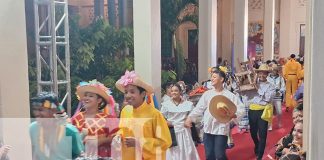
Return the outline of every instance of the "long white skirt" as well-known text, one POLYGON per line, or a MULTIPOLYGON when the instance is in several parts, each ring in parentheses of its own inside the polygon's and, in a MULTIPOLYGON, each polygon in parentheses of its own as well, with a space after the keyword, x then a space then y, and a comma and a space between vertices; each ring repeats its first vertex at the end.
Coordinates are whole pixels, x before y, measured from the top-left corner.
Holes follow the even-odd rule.
POLYGON ((192 139, 190 128, 186 128, 184 127, 180 129, 179 130, 176 126, 175 128, 175 133, 178 145, 173 147, 169 148, 166 153, 166 159, 169 160, 199 160, 200 158, 194 143, 192 139))

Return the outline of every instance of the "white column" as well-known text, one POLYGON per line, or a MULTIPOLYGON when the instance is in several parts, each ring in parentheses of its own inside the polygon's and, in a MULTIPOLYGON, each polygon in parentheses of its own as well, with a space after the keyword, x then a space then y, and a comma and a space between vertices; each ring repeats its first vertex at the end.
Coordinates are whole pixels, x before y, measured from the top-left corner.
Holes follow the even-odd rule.
POLYGON ((221 22, 222 28, 222 33, 221 31, 222 37, 222 56, 223 60, 228 60, 226 61, 231 62, 232 56, 232 50, 233 32, 233 0, 223 0, 222 9, 223 9, 222 16, 222 24, 221 22))
POLYGON ((265 4, 264 19, 264 60, 272 60, 274 55, 274 31, 275 13, 275 0, 265 0, 265 4))
POLYGON ((104 10, 104 0, 95 0, 94 3, 94 11, 95 17, 104 17, 104 13, 105 15, 104 10))
POLYGON ((239 65, 239 64, 238 60, 243 61, 247 61, 247 55, 248 27, 248 0, 235 0, 234 3, 234 63, 235 69, 238 69, 239 65))
POLYGON ((133 0, 133 8, 134 30, 134 47, 135 65, 135 69, 136 73, 140 75, 143 79, 154 87, 156 96, 160 102, 161 96, 161 33, 160 10, 160 0, 133 0))
POLYGON ((323 108, 324 101, 323 96, 324 86, 321 80, 324 79, 324 74, 321 74, 324 67, 324 44, 324 37, 322 36, 324 33, 324 11, 322 7, 324 4, 324 0, 310 0, 308 8, 306 29, 307 31, 306 36, 305 73, 305 77, 304 110, 304 134, 304 146, 307 151, 307 159, 323 159, 324 155, 324 139, 323 135, 324 131, 323 119, 324 107, 323 108))
POLYGON ((217 52, 216 54, 217 46, 216 48, 217 42, 217 0, 199 0, 199 32, 198 39, 199 37, 198 46, 198 81, 200 82, 208 79, 208 67, 216 66, 216 62, 217 52))
POLYGON ((224 57, 224 54, 222 50, 223 44, 223 35, 222 35, 224 28, 222 27, 223 23, 224 11, 224 1, 222 0, 216 0, 218 1, 217 8, 217 44, 218 42, 217 47, 217 58, 220 57, 224 57))
POLYGON ((28 70, 26 32, 25 9, 25 5, 24 0, 0 0, 0 48, 1 52, 0 65, 0 115, 2 122, 2 126, 0 133, 4 143, 11 145, 13 148, 9 153, 10 159, 31 159, 31 147, 28 129, 30 113, 29 102, 28 70), (15 124, 9 123, 9 117, 11 120, 15 117, 15 124))
POLYGON ((279 51, 280 57, 287 57, 291 54, 290 51, 290 37, 291 15, 291 4, 290 0, 281 0, 280 3, 280 42, 279 51))

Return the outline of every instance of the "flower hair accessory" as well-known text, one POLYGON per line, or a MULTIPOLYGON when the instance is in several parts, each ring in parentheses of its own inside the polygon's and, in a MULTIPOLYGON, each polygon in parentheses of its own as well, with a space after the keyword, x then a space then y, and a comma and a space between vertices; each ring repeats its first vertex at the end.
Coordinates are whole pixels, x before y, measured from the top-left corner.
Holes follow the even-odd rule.
POLYGON ((142 80, 135 72, 136 71, 130 71, 126 70, 125 74, 116 82, 116 88, 122 92, 125 93, 125 87, 129 85, 134 85, 143 88, 146 92, 147 95, 149 95, 153 93, 153 87, 147 83, 142 80))
POLYGON ((219 66, 219 68, 218 66, 219 70, 225 73, 227 73, 228 72, 227 67, 223 66, 219 66))
POLYGON ((123 85, 123 86, 127 86, 128 84, 132 84, 134 80, 137 76, 135 73, 135 71, 130 71, 126 70, 125 75, 123 75, 120 79, 119 83, 123 85))

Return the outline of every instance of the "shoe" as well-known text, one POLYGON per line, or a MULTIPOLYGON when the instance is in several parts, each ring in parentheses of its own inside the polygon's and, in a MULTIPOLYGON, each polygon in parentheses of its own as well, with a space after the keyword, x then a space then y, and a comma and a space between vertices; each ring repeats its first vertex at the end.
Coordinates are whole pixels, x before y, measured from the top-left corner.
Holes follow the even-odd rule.
POLYGON ((230 149, 234 147, 236 145, 233 143, 229 143, 226 148, 226 149, 230 149))

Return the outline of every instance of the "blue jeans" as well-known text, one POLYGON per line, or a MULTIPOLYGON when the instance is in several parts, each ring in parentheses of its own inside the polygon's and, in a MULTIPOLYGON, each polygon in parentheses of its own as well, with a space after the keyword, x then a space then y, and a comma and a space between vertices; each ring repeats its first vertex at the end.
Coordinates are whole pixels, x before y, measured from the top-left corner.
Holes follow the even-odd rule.
POLYGON ((226 150, 227 142, 228 137, 224 135, 216 135, 205 133, 204 134, 204 146, 205 150, 206 160, 227 160, 226 154, 226 150))

